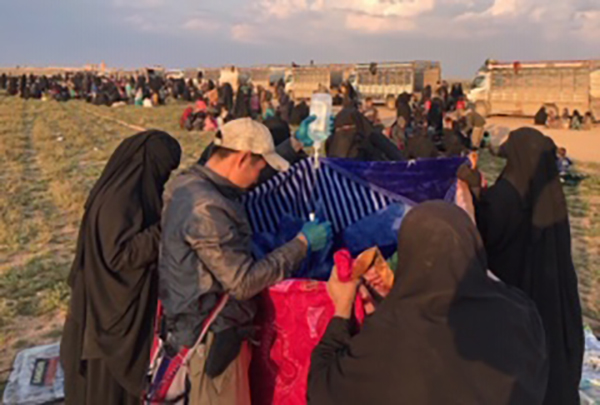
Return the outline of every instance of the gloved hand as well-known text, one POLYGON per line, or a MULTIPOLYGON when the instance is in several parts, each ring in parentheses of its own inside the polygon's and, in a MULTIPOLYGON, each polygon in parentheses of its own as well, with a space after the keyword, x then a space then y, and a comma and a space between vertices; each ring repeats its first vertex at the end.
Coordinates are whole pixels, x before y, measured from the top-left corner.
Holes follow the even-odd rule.
POLYGON ((306 239, 308 243, 308 252, 316 252, 321 250, 325 248, 333 236, 332 231, 332 227, 331 223, 326 221, 321 223, 317 221, 312 221, 314 222, 309 222, 304 225, 301 231, 301 233, 306 239))
MULTIPOLYGON (((296 132, 295 136, 297 140, 301 142, 305 147, 309 147, 313 146, 314 142, 312 138, 311 138, 309 134, 310 130, 309 129, 310 125, 318 118, 312 115, 303 120, 299 128, 296 132)), ((329 122, 328 127, 328 131, 330 135, 332 135, 334 126, 335 117, 332 115, 329 122)))

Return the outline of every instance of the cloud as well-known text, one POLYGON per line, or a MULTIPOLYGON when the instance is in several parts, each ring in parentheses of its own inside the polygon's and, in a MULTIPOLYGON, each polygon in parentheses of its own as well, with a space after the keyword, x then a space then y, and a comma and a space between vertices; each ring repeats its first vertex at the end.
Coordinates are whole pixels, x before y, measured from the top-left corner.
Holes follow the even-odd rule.
POLYGON ((158 32, 161 30, 159 25, 155 23, 143 16, 139 14, 135 14, 124 17, 123 22, 127 25, 136 29, 137 30, 145 32, 158 32))
POLYGON ((113 6, 120 8, 145 9, 154 9, 159 8, 167 4, 165 0, 113 0, 113 6))
POLYGON ((198 17, 192 18, 188 20, 183 24, 183 28, 190 31, 205 32, 213 32, 219 29, 222 25, 217 21, 213 20, 206 17, 198 17))
POLYGON ((432 10, 436 4, 436 0, 397 0, 393 1, 387 0, 328 0, 325 5, 326 9, 349 11, 366 14, 371 16, 386 17, 414 17, 432 10))
POLYGON ((351 13, 346 16, 345 23, 345 28, 352 30, 361 31, 367 33, 377 33, 399 31, 409 31, 416 28, 414 22, 407 19, 395 18, 389 18, 364 14, 351 13))
POLYGON ((586 40, 596 42, 600 34, 600 11, 596 10, 589 10, 587 11, 583 11, 577 12, 575 16, 575 20, 578 25, 577 32, 579 36, 586 40))
MULTIPOLYGON (((280 18, 288 18, 292 15, 307 11, 320 12, 343 11, 381 17, 413 17, 432 10, 435 6, 436 0, 260 0, 257 4, 258 8, 265 11, 268 15, 280 18)), ((453 3, 457 1, 462 3, 469 0, 448 0, 453 3)))
POLYGON ((282 19, 288 18, 296 13, 308 10, 311 5, 307 0, 260 0, 256 5, 259 10, 266 12, 267 15, 282 19))
POLYGON ((263 36, 261 35, 260 28, 254 25, 246 23, 236 24, 231 27, 231 38, 236 42, 248 44, 260 44, 264 42, 263 36))
POLYGON ((486 13, 490 15, 495 17, 500 16, 510 15, 514 15, 518 14, 520 9, 519 6, 521 5, 518 0, 495 0, 494 4, 484 14, 486 13))

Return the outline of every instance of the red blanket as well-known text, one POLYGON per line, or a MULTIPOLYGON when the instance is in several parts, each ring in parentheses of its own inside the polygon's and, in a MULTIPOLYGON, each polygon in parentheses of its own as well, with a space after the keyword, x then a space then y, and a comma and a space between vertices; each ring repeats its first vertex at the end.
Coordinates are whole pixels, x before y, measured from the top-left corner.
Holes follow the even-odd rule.
MULTIPOLYGON (((327 292, 326 283, 308 280, 287 280, 263 293, 257 323, 260 328, 260 346, 255 348, 250 373, 253 405, 301 405, 306 403, 307 380, 310 367, 310 357, 314 348, 319 342, 334 314, 334 306, 327 292)), ((365 318, 362 303, 357 297, 356 316, 360 323, 365 318)), ((336 256, 336 264, 340 269, 340 264, 336 256)), ((347 270, 339 269, 340 274, 347 270)), ((346 264, 351 267, 351 260, 346 264)))

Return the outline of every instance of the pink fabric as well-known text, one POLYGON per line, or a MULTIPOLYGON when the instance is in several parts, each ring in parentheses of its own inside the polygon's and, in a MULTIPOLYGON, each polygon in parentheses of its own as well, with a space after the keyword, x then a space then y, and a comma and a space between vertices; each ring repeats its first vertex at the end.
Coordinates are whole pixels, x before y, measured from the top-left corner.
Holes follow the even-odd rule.
POLYGON ((260 99, 258 95, 257 94, 253 94, 251 98, 251 107, 252 111, 260 111, 260 99))
POLYGON ((204 131, 215 131, 218 129, 218 125, 217 121, 213 118, 209 116, 205 118, 204 128, 204 131))
MULTIPOLYGON (((253 405, 306 405, 307 383, 311 353, 319 342, 335 312, 333 304, 327 292, 327 283, 309 280, 287 280, 265 291, 261 296, 258 320, 260 345, 254 349, 253 358, 250 373, 253 405)), ((361 298, 357 297, 355 315, 361 325, 364 319, 364 311, 361 298)), ((339 258, 349 259, 343 254, 336 254, 336 266, 340 269, 339 258)))
POLYGON ((190 115, 193 113, 193 108, 191 107, 189 107, 185 109, 180 119, 180 127, 183 129, 185 126, 185 124, 190 115))
POLYGON ((205 101, 201 99, 200 99, 196 101, 195 106, 195 111, 198 112, 206 112, 207 108, 207 105, 205 101))

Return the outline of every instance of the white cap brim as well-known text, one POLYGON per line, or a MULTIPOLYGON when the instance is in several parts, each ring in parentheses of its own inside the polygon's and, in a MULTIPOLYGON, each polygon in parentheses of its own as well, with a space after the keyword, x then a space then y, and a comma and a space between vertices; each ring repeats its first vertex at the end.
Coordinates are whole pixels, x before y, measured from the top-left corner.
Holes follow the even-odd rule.
POLYGON ((288 170, 290 166, 289 162, 276 153, 268 153, 262 155, 265 160, 269 166, 276 170, 280 172, 284 172, 288 170))

